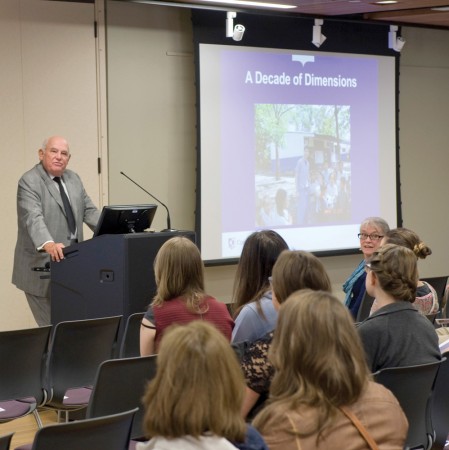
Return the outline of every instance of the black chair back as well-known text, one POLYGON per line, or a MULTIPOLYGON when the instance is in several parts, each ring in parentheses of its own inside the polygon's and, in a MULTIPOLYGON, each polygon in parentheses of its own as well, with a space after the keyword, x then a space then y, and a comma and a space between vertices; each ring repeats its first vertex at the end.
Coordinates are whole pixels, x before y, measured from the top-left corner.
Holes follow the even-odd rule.
POLYGON ((48 425, 41 429, 36 433, 32 447, 32 450, 49 450, 53 449, 76 450, 127 450, 129 445, 130 433, 135 410, 132 410, 98 418, 75 421, 67 423, 52 425, 48 425))
POLYGON ((448 281, 448 276, 443 276, 439 277, 434 277, 424 278, 420 281, 424 281, 430 284, 435 290, 438 296, 439 312, 438 318, 442 313, 444 306, 443 302, 445 295, 446 286, 448 281))
POLYGON ((361 322, 367 318, 369 317, 371 308, 374 301, 374 297, 371 297, 366 291, 363 297, 357 314, 356 321, 357 322, 361 322))
POLYGON ((64 395, 68 389, 79 388, 93 385, 98 368, 103 361, 112 358, 119 328, 121 316, 61 322, 56 325, 49 351, 47 373, 47 382, 53 394, 46 405, 60 409, 64 409, 64 395))
POLYGON ((439 450, 443 450, 446 444, 446 441, 449 434, 449 352, 443 354, 443 359, 438 371, 433 388, 430 406, 431 429, 434 435, 434 441, 432 449, 439 450))
POLYGON ((156 355, 151 356, 121 359, 114 359, 103 362, 100 366, 97 374, 93 390, 87 410, 86 417, 91 418, 115 413, 121 411, 138 407, 134 420, 131 436, 134 440, 144 436, 142 425, 144 410, 142 403, 142 399, 148 381, 153 378, 156 372, 156 355))
POLYGON ((431 363, 405 367, 388 368, 382 369, 374 374, 375 381, 387 387, 395 396, 398 400, 409 422, 409 429, 405 445, 411 448, 419 447, 428 448, 432 438, 429 434, 429 428, 430 414, 429 403, 433 385, 441 361, 436 361, 431 363))
MULTIPOLYGON (((2 401, 22 399, 27 397, 36 399, 29 402, 29 408, 26 414, 32 413, 35 409, 45 401, 45 396, 43 374, 45 355, 46 355, 50 333, 52 326, 0 332, 0 407, 2 401)), ((6 406, 0 409, 0 422, 14 419, 23 415, 23 413, 17 416, 10 414, 6 406)))
POLYGON ((11 433, 6 435, 0 436, 0 450, 9 450, 12 437, 13 437, 14 433, 11 433))
POLYGON ((143 312, 138 312, 130 315, 127 319, 120 347, 119 356, 121 358, 140 357, 140 333, 141 323, 145 313, 143 312))

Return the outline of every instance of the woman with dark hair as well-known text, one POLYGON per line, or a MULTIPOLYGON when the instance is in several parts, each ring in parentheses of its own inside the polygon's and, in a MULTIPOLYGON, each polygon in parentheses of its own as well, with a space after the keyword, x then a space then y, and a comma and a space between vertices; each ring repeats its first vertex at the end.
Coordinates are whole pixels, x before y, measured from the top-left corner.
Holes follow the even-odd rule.
MULTIPOLYGON (((297 290, 306 288, 317 290, 331 291, 331 283, 324 266, 318 258, 310 253, 302 251, 291 251, 285 250, 280 255, 273 268, 272 281, 273 301, 276 311, 288 296, 297 290)), ((247 384, 246 394, 242 410, 243 416, 252 415, 262 407, 268 395, 269 388, 273 374, 273 367, 267 357, 268 352, 273 336, 273 330, 261 338, 255 341, 246 348, 241 358, 241 363, 247 384)))
POLYGON ((279 234, 271 230, 253 232, 245 241, 237 269, 233 292, 233 302, 235 325, 232 335, 232 342, 253 341, 263 336, 268 332, 273 330, 277 319, 277 313, 272 303, 271 287, 269 283, 273 267, 280 253, 288 248, 287 243, 279 234))
POLYGON ((412 306, 415 300, 418 279, 417 260, 415 253, 406 247, 389 244, 383 246, 366 262, 366 292, 377 300, 378 310, 362 322, 358 328, 366 353, 368 364, 372 372, 388 367, 400 367, 434 362, 441 359, 437 334, 431 322, 412 306))
POLYGON ((384 387, 372 381, 361 343, 350 314, 338 299, 327 292, 303 290, 294 293, 280 307, 279 318, 269 356, 275 368, 275 373, 270 389, 270 398, 268 404, 256 417, 252 424, 260 431, 271 450, 316 450, 339 449, 363 450, 370 448, 354 422, 358 419, 361 425, 376 443, 379 449, 402 450, 408 430, 407 420, 398 402, 391 392, 384 387))

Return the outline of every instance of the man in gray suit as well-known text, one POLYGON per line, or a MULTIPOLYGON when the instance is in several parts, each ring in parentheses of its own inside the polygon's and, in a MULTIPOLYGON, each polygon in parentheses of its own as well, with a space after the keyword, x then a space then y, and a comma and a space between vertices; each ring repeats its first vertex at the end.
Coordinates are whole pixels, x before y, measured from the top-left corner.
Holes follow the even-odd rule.
POLYGON ((59 262, 64 257, 63 248, 75 242, 83 240, 83 221, 93 230, 98 221, 99 212, 85 191, 80 178, 75 172, 65 169, 71 157, 68 142, 63 137, 53 136, 44 141, 42 148, 38 152, 40 163, 24 174, 19 181, 17 194, 18 236, 15 250, 12 282, 20 289, 24 291, 31 310, 38 325, 43 326, 51 323, 50 292, 49 279, 41 279, 42 272, 33 271, 33 267, 44 267, 50 260, 59 262), (68 202, 64 205, 62 196, 68 197, 68 202))

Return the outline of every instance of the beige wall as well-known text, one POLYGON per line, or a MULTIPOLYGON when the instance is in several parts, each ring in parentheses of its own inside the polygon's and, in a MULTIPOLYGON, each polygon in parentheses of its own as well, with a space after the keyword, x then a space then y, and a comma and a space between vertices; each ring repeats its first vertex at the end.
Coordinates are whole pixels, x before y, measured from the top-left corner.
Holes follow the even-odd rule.
POLYGON ((428 259, 420 262, 420 271, 423 276, 447 275, 449 271, 449 240, 447 236, 447 223, 449 212, 449 179, 448 175, 449 159, 449 115, 448 111, 449 97, 449 31, 408 28, 403 31, 407 42, 402 52, 400 72, 400 141, 403 212, 404 225, 417 231, 434 252, 428 259))
POLYGON ((61 134, 67 137, 71 145, 72 157, 69 167, 81 174, 87 190, 95 203, 99 204, 99 177, 97 173, 98 142, 97 123, 96 49, 93 31, 94 5, 33 0, 1 0, 0 5, 0 106, 0 134, 2 141, 0 152, 3 165, 1 189, 2 227, 0 254, 0 330, 31 326, 35 324, 23 294, 11 284, 12 262, 17 231, 16 206, 17 181, 23 173, 38 162, 37 151, 45 137, 52 134, 61 134))
MULTIPOLYGON (((102 135, 96 94, 104 87, 104 80, 97 87, 99 58, 92 32, 94 5, 36 0, 1 0, 0 5, 0 84, 1 88, 0 128, 2 139, 0 151, 4 165, 1 196, 3 208, 2 241, 0 247, 0 330, 34 325, 22 293, 10 284, 13 251, 17 229, 16 224, 15 197, 18 177, 35 163, 37 150, 43 137, 53 133, 65 134, 71 141, 73 154, 71 167, 80 173, 93 200, 101 204, 100 188, 101 182, 96 172, 96 159, 100 152, 102 135)), ((188 9, 109 2, 108 9, 109 156, 109 203, 148 202, 149 198, 119 174, 121 169, 170 206, 173 226, 185 229, 194 229, 195 189, 195 102, 192 34, 188 9)), ((435 254, 420 264, 422 276, 435 276, 449 273, 449 243, 446 238, 447 198, 449 183, 445 173, 449 163, 449 133, 447 108, 449 93, 449 31, 406 28, 403 33, 407 41, 401 56, 400 112, 401 173, 404 225, 416 230, 433 249, 435 254)), ((224 301, 230 301, 235 266, 207 267, 207 290, 224 301)), ((323 258, 336 294, 341 295, 340 286, 361 258, 353 256, 323 258)), ((154 225, 156 229, 165 228, 165 213, 160 207, 154 225)))

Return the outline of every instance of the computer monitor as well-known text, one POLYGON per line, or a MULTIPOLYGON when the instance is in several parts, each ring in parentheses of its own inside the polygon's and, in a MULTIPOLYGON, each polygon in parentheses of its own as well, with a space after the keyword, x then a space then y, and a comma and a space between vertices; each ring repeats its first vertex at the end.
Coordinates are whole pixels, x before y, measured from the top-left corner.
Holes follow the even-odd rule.
POLYGON ((104 206, 97 225, 94 232, 94 237, 106 234, 125 234, 142 232, 150 227, 154 217, 157 208, 157 204, 144 204, 142 205, 116 205, 104 206))

